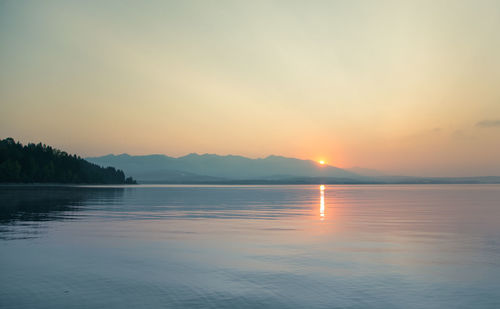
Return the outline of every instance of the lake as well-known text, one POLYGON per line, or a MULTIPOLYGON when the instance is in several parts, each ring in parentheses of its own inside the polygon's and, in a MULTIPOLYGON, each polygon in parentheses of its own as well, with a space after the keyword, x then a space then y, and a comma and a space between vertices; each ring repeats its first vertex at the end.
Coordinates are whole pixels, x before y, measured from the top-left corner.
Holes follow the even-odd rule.
POLYGON ((500 185, 338 185, 316 186, 137 186, 0 186, 0 308, 412 308, 500 308, 500 185))

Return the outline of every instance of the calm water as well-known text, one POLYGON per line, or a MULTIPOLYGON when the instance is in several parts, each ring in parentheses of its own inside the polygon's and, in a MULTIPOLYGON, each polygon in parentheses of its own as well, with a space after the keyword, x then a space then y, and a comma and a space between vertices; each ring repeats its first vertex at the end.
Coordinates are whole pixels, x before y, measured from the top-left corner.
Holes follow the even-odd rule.
POLYGON ((117 187, 0 187, 0 308, 484 308, 500 308, 500 185, 412 185, 407 186, 326 186, 323 191, 317 186, 143 186, 117 187))

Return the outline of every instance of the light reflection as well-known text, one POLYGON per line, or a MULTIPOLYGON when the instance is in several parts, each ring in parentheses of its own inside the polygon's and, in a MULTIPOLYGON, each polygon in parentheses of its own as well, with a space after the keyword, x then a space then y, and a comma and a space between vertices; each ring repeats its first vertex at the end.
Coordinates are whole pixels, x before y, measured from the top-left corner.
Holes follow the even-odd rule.
POLYGON ((323 220, 324 220, 325 214, 325 202, 324 193, 325 187, 324 185, 320 185, 320 219, 323 220))

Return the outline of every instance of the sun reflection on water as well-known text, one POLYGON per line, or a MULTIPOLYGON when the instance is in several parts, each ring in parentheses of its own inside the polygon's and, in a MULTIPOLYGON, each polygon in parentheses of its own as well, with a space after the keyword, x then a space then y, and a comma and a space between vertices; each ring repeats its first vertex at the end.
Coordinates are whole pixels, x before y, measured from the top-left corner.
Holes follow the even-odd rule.
POLYGON ((325 187, 324 185, 320 185, 320 219, 323 220, 324 220, 325 214, 325 199, 324 195, 325 187))

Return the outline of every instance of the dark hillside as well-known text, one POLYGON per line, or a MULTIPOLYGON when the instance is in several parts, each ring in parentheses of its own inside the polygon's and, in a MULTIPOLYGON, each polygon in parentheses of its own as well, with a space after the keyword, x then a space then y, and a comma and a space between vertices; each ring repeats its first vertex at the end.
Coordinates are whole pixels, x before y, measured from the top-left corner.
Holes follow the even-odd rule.
POLYGON ((65 152, 40 143, 37 144, 31 143, 23 145, 11 138, 8 138, 0 141, 0 182, 7 183, 69 183, 92 184, 132 184, 136 182, 130 177, 126 178, 124 172, 111 167, 104 168, 96 164, 91 163, 78 156, 69 154, 65 152))

